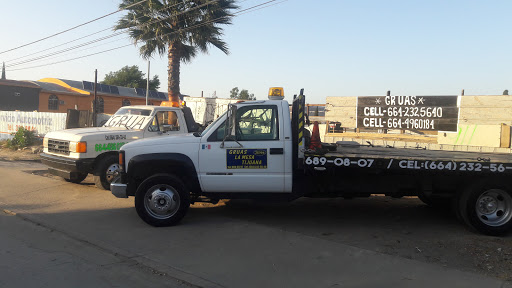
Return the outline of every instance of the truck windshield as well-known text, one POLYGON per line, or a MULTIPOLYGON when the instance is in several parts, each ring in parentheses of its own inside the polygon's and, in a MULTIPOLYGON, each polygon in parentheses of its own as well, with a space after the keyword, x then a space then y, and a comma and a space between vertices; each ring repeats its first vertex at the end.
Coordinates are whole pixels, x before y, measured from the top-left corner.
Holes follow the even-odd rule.
POLYGON ((210 129, 211 131, 212 127, 214 127, 216 123, 226 115, 227 111, 226 111, 213 122, 209 125, 208 125, 206 129, 201 132, 200 136, 206 135, 209 131, 210 129))
POLYGON ((118 110, 114 115, 137 115, 148 116, 150 115, 152 110, 147 109, 135 108, 122 108, 118 110))

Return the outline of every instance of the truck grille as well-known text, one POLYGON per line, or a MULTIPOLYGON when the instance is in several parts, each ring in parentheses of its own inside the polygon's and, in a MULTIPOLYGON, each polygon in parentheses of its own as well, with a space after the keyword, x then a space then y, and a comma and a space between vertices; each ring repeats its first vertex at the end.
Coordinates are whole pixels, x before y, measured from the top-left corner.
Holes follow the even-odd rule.
POLYGON ((59 140, 53 139, 49 139, 48 142, 48 152, 65 155, 69 155, 70 154, 69 149, 69 141, 59 140))

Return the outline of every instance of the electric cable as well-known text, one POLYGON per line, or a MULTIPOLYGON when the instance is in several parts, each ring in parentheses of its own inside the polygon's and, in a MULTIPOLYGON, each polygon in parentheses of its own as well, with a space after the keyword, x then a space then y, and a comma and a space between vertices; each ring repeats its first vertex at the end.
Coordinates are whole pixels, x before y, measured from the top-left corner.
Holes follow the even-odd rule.
MULTIPOLYGON (((29 54, 19 57, 5 61, 7 63, 20 59, 47 51, 67 44, 95 35, 105 31, 110 30, 115 28, 115 26, 111 26, 113 27, 106 28, 90 34, 80 37, 64 43, 48 48, 44 49, 40 51, 29 54)), ((171 8, 178 5, 179 3, 178 4, 168 5, 166 5, 156 11, 171 8)), ((139 19, 145 16, 140 16, 139 19)), ((243 0, 246 1, 248 0, 243 0)))
POLYGON ((149 0, 142 0, 138 2, 128 6, 122 9, 118 9, 118 10, 102 16, 92 20, 86 22, 65 30, 40 39, 20 46, 3 51, 0 52, 0 54, 2 54, 28 46, 48 39, 56 36, 70 31, 83 26, 99 20, 117 13, 140 4, 149 0))
MULTIPOLYGON (((84 43, 68 48, 48 54, 29 59, 6 65, 6 67, 11 67, 20 65, 36 61, 52 56, 73 50, 79 48, 98 42, 114 37, 118 36, 124 33, 124 31, 119 31, 112 34, 84 43)), ((160 19, 150 22, 141 24, 145 26, 160 22, 168 18, 184 14, 186 13, 200 8, 218 1, 219 0, 213 0, 197 6, 191 9, 160 19)), ((167 9, 177 5, 175 4, 161 9, 167 9)), ((129 28, 124 28, 119 30, 125 30, 129 28)))
MULTIPOLYGON (((275 5, 275 4, 269 5, 262 7, 260 6, 272 3, 278 0, 271 0, 242 10, 241 10, 227 16, 220 17, 213 19, 207 21, 190 27, 185 28, 166 34, 160 36, 160 37, 182 32, 188 30, 200 27, 208 24, 214 21, 231 16, 236 16, 239 14, 244 14, 256 11, 265 8, 275 5)), ((35 66, 19 68, 15 69, 10 69, 7 71, 16 71, 37 68, 63 63, 88 57, 100 54, 119 49, 127 47, 133 45, 131 44, 125 45, 106 50, 82 56, 64 60, 35 66)), ((158 37, 155 37, 150 39, 144 41, 154 40, 158 37)), ((276 4, 284 2, 288 0, 284 0, 277 3, 276 4)))

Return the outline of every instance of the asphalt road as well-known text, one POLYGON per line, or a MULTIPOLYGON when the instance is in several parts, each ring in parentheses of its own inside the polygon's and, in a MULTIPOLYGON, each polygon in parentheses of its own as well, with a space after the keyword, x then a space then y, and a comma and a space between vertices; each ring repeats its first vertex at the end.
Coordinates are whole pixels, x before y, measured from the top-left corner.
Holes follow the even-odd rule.
POLYGON ((139 219, 133 206, 133 199, 117 199, 108 192, 95 188, 88 177, 81 186, 43 175, 45 166, 32 162, 0 162, 0 204, 3 214, 0 219, 0 287, 270 287, 512 287, 507 281, 512 254, 511 237, 497 238, 478 235, 466 230, 452 217, 433 211, 414 198, 398 199, 379 197, 346 201, 339 199, 301 199, 293 203, 279 204, 266 204, 249 201, 236 201, 214 205, 194 205, 180 225, 174 227, 156 228, 147 225, 139 219))

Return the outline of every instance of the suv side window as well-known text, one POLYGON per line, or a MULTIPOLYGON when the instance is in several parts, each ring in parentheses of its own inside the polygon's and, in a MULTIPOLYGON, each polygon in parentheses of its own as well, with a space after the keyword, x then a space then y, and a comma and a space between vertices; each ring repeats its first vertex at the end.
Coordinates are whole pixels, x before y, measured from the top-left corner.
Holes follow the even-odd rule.
POLYGON ((177 115, 175 111, 158 111, 153 119, 152 123, 148 127, 148 131, 155 132, 160 131, 164 133, 170 131, 179 131, 180 127, 177 115))

